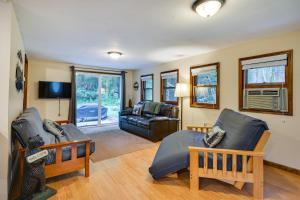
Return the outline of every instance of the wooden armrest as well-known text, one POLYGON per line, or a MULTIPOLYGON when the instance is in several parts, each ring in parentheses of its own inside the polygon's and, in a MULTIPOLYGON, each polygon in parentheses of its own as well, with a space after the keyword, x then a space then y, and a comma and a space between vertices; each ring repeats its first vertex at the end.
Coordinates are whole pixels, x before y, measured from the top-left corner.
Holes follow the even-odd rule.
MULTIPOLYGON (((72 141, 64 142, 53 144, 44 145, 39 148, 43 149, 52 149, 59 148, 72 145, 87 143, 91 143, 91 140, 89 139, 85 140, 72 141)), ((19 149, 21 152, 25 152, 25 148, 21 148, 19 149)))
POLYGON ((39 148, 43 149, 53 149, 55 148, 68 146, 73 145, 86 143, 90 143, 92 141, 89 139, 85 140, 72 141, 64 142, 53 144, 44 145, 39 148))
POLYGON ((68 120, 57 120, 59 121, 54 121, 57 123, 61 125, 64 124, 69 124, 71 122, 68 120))
POLYGON ((189 152, 195 152, 212 153, 227 154, 238 155, 253 156, 257 157, 258 155, 259 157, 264 156, 264 153, 260 151, 251 151, 237 150, 225 149, 207 148, 198 147, 190 146, 189 148, 189 152))
POLYGON ((187 130, 192 130, 205 133, 209 132, 210 129, 211 131, 212 127, 210 126, 187 126, 187 130))

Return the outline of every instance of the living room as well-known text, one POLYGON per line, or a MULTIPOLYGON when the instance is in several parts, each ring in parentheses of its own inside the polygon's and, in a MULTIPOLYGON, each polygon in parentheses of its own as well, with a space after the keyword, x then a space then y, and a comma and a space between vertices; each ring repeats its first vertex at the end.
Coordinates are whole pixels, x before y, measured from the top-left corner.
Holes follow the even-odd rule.
POLYGON ((32 198, 53 199, 243 199, 298 199, 300 188, 299 132, 297 128, 300 111, 297 103, 300 97, 298 90, 300 71, 298 66, 300 54, 300 4, 297 0, 279 1, 188 0, 144 1, 127 0, 121 1, 92 0, 86 2, 65 0, 55 3, 49 0, 2 0, 0 4, 1 82, 0 86, 2 90, 0 140, 2 162, 0 167, 1 189, 0 199, 32 198), (40 178, 34 178, 32 166, 39 161, 40 178), (32 187, 24 187, 32 180, 43 180, 43 184, 32 183, 32 187), (37 145, 37 139, 40 145, 30 150, 31 145, 37 145))

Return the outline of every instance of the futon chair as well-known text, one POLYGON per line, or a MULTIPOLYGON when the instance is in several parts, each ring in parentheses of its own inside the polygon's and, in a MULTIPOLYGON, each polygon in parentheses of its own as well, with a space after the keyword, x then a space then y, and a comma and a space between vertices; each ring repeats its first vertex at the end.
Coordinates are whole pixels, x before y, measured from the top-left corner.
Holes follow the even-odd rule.
POLYGON ((157 180, 171 173, 177 172, 184 169, 190 169, 190 190, 199 190, 199 177, 218 179, 230 182, 238 189, 242 189, 245 183, 253 183, 253 194, 255 199, 263 199, 263 149, 270 135, 266 123, 258 119, 241 114, 225 108, 220 115, 215 125, 226 131, 225 137, 221 141, 215 148, 208 148, 203 140, 205 134, 210 131, 211 127, 200 127, 188 126, 188 130, 180 131, 168 136, 162 141, 154 159, 152 165, 149 169, 150 174, 157 180))
POLYGON ((16 170, 16 177, 14 181, 16 182, 16 195, 20 194, 22 181, 25 156, 25 149, 27 146, 29 139, 38 135, 42 138, 45 145, 39 147, 44 150, 48 150, 49 154, 47 157, 45 167, 45 174, 46 178, 49 178, 64 174, 83 169, 85 170, 85 176, 89 178, 89 160, 90 156, 95 150, 95 142, 83 133, 73 124, 67 124, 67 121, 60 121, 59 124, 66 124, 61 126, 64 131, 63 136, 57 137, 44 129, 42 120, 37 109, 35 108, 27 108, 12 124, 12 140, 14 144, 13 147, 14 148, 13 155, 14 160, 13 165, 16 170))

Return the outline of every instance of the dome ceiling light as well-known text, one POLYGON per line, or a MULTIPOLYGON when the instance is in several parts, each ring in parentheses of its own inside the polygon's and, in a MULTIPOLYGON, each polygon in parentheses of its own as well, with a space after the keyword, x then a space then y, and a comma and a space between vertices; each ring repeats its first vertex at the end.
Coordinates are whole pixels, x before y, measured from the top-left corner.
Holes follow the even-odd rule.
POLYGON ((110 51, 106 53, 112 58, 112 59, 117 60, 123 55, 121 52, 114 51, 110 51))
POLYGON ((199 0, 195 1, 192 7, 195 12, 199 14, 199 15, 203 17, 208 18, 216 14, 224 4, 225 2, 225 0, 199 0))

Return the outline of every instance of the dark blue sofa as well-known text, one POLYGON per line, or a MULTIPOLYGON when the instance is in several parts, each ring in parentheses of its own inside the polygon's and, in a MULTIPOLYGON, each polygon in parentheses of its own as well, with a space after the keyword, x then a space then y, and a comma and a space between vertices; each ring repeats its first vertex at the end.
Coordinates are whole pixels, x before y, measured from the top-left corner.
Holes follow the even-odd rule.
POLYGON ((120 129, 124 130, 129 132, 143 137, 149 139, 154 142, 161 140, 168 135, 177 131, 178 129, 178 107, 174 105, 162 103, 154 102, 138 102, 142 107, 142 114, 138 116, 132 114, 132 109, 128 109, 124 110, 119 113, 119 125, 120 129), (145 108, 146 104, 148 106, 152 106, 154 105, 159 107, 158 112, 159 113, 155 113, 150 111, 146 111, 145 108))

